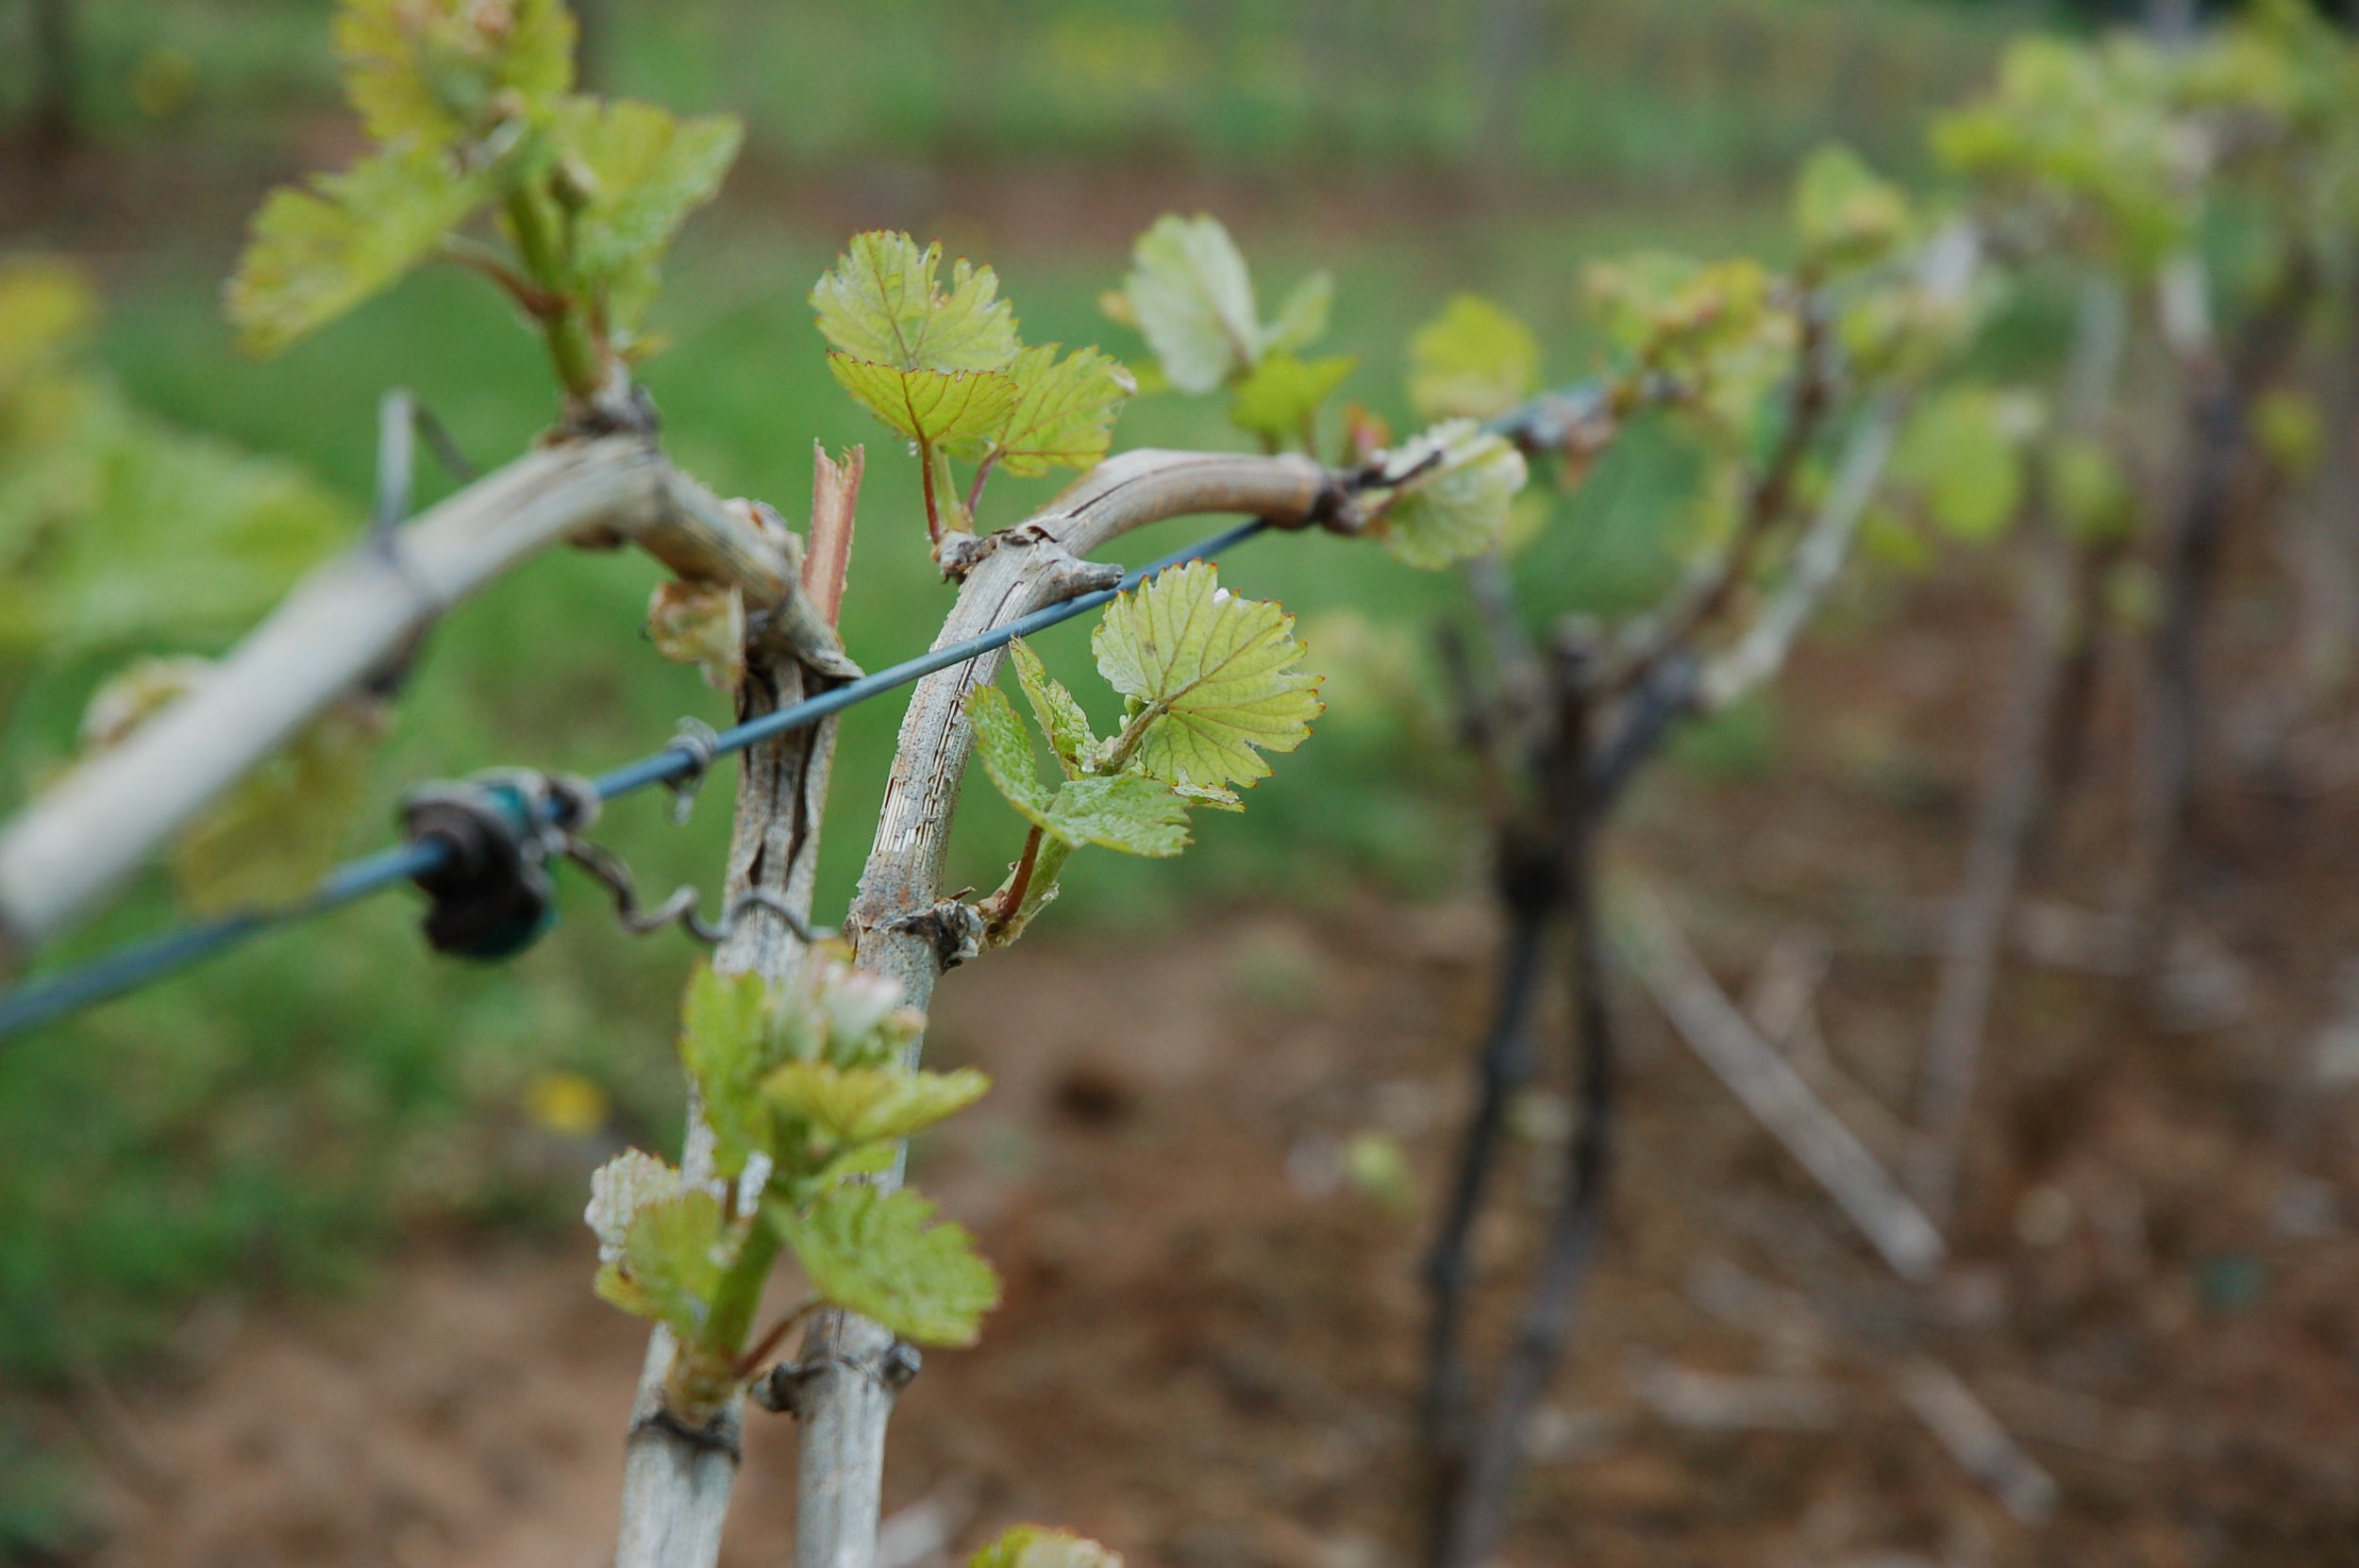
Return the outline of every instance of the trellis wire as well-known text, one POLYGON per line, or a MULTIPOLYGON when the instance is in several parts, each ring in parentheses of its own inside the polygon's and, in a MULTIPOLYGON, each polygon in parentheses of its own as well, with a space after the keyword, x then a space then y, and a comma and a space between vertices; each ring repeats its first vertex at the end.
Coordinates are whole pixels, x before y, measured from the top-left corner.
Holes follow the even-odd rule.
MULTIPOLYGON (((131 943, 51 976, 24 983, 0 993, 0 1038, 13 1036, 148 984, 268 930, 311 918, 437 869, 447 850, 440 842, 393 846, 336 869, 310 897, 283 909, 243 911, 131 943)), ((810 726, 861 703, 1099 608, 1155 574, 1191 560, 1213 558, 1271 527, 1267 520, 1255 518, 1132 570, 1115 587, 1095 590, 1028 614, 985 633, 934 650, 723 731, 700 746, 676 744, 592 779, 591 790, 602 803, 647 788, 685 781, 715 759, 810 726)))

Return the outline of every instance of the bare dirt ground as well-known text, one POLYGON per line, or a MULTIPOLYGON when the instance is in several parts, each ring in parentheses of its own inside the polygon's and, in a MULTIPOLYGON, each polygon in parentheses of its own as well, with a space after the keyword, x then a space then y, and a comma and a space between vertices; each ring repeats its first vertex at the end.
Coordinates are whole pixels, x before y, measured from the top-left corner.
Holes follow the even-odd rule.
MULTIPOLYGON (((1617 1565, 2210 1565, 2359 1563, 2359 1184, 2347 1085, 2359 1079, 2359 1030, 2344 955, 2359 949, 2359 797, 2329 769, 2304 792, 2217 790, 2191 887, 2170 1030, 2153 1026, 2053 930, 2006 970, 1953 1262, 1929 1291, 1899 1286, 1814 1186, 1625 983, 1615 1001, 1635 1059, 1603 1260, 1543 1420, 1508 1561, 1617 1565), (1923 1418, 1951 1374, 2056 1487, 2051 1516, 2027 1525, 1923 1418)), ((1171 1568, 1394 1568, 1413 1560, 1419 1496, 1411 1422, 1423 1309, 1415 1265, 1466 1093, 1465 1044, 1481 1021, 1491 920, 1474 900, 1437 907, 1214 916, 1159 952, 1100 950, 1068 930, 954 976, 943 988, 934 1055, 993 1071, 995 1095, 920 1153, 916 1178, 977 1230, 1009 1287, 979 1349, 934 1356, 903 1401, 890 1463, 888 1560, 920 1568, 1024 1518, 1071 1526, 1171 1568), (1406 1151, 1416 1190, 1390 1196, 1347 1178, 1345 1149, 1372 1133, 1406 1151)), ((373 1300, 271 1309, 223 1332, 193 1381, 135 1388, 89 1423, 113 1486, 105 1564, 581 1565, 605 1560, 640 1329, 589 1296, 589 1246, 426 1237, 373 1300)), ((1732 992, 1781 944, 1827 944, 1813 1076, 1887 1160, 1933 980, 1921 900, 1949 889, 2007 630, 1984 598, 1925 593, 1874 640, 1808 655, 1771 776, 1715 783, 1658 773, 1618 839, 1616 875, 1658 885, 1732 992)), ((1480 1239, 1490 1343, 1512 1317, 1570 1117, 1546 1088, 1524 1105, 1505 1203, 1480 1239)), ((2033 891, 2090 908, 2117 839, 2120 733, 2109 720, 2033 891)), ((790 1560, 794 1435, 786 1419, 755 1416, 727 1560, 748 1568, 790 1560)))

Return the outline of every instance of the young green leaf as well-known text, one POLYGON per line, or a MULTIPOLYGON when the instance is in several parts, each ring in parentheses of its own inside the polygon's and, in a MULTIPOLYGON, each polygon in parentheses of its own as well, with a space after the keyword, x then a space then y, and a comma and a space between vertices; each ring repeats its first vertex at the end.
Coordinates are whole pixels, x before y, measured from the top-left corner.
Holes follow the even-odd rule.
POLYGON ((1094 348, 1082 348, 1058 360, 1056 344, 1023 349, 1007 370, 1019 393, 1002 426, 991 435, 990 445, 1001 469, 1019 476, 1037 476, 1055 467, 1087 469, 1106 456, 1115 417, 1136 389, 1136 382, 1120 363, 1094 348))
POLYGON ((692 974, 683 996, 680 1047, 685 1064, 700 1077, 719 1081, 748 1079, 762 1064, 771 1003, 769 990, 760 976, 751 974, 724 975, 702 963, 692 974))
POLYGON ((1008 303, 996 297, 997 280, 990 267, 975 268, 962 259, 954 264, 950 292, 943 293, 935 279, 943 255, 938 242, 920 250, 908 234, 879 231, 855 235, 836 265, 819 280, 809 296, 822 332, 842 356, 904 371, 984 372, 1007 369, 1018 354, 1017 325, 1008 303))
POLYGON ((2100 46, 2044 36, 2023 36, 2008 47, 1995 92, 1936 121, 1929 137, 1936 156, 1950 168, 2012 194, 2030 194, 2048 218, 2066 217, 2065 234, 2137 268, 2150 267, 2185 243, 2200 216, 2201 183, 2186 178, 2188 144, 2204 140, 2203 131, 2172 112, 2170 56, 2148 40, 2116 33, 2100 46))
POLYGON ((1021 639, 1010 644, 1010 656, 1021 687, 1036 719, 1067 777, 1074 777, 1095 759, 1100 748, 1086 714, 1069 690, 1050 676, 1037 654, 1021 639))
POLYGON ((1872 503, 1863 515, 1859 525, 1859 543, 1865 559, 1899 574, 1920 575, 1931 570, 1937 559, 1919 519, 1902 513, 1886 502, 1872 503))
POLYGON ((2314 398, 2291 388, 2277 388, 2263 393, 2253 403, 2249 419, 2262 452, 2280 469, 2290 475, 2304 475, 2316 469, 2326 447, 2325 422, 2314 398))
POLYGON ((715 1137, 714 1170, 722 1178, 736 1178, 757 1152, 791 1168, 795 1150, 781 1145, 779 1122, 761 1086, 781 1066, 794 1062, 820 1062, 846 1070, 895 1064, 923 1024, 923 1015, 904 1006, 902 985, 891 977, 853 967, 841 942, 817 943, 807 955, 792 981, 775 993, 756 976, 723 976, 705 965, 693 974, 684 997, 680 1055, 702 1097, 702 1111, 715 1137))
POLYGON ((1137 856, 1163 859, 1180 853, 1188 843, 1185 803, 1169 783, 1144 774, 1128 772, 1106 776, 1082 776, 1062 785, 1045 811, 1033 820, 1070 847, 1093 844, 1137 856))
POLYGON ((977 741, 977 756, 995 785, 1016 811, 1069 847, 1095 844, 1131 854, 1160 858, 1178 854, 1187 843, 1185 805, 1166 781, 1134 773, 1070 777, 1053 790, 1038 776, 1030 738, 1011 703, 996 687, 979 687, 968 695, 967 709, 977 741))
POLYGON ((1537 386, 1542 355, 1536 339, 1519 319, 1481 296, 1461 293, 1450 300, 1440 316, 1420 328, 1412 340, 1408 392, 1418 414, 1428 421, 1460 418, 1484 420, 1505 412, 1531 395, 1537 386))
POLYGON ((1099 671, 1133 702, 1135 712, 1124 734, 1146 771, 1172 784, 1202 786, 1252 782, 1270 772, 1259 750, 1290 751, 1301 742, 1322 707, 1314 692, 1320 678, 1297 668, 1303 649, 1291 635, 1292 618, 1274 604, 1239 598, 1219 588, 1216 568, 1209 562, 1193 562, 1160 574, 1109 606, 1092 640, 1099 671))
MULTIPOLYGON (((87 531, 93 513, 103 515, 111 475, 108 459, 125 444, 129 415, 109 388, 78 377, 36 375, 13 396, 0 392, 0 658, 30 658, 73 651, 85 623, 78 595, 63 584, 74 576, 93 575, 92 588, 103 584, 119 591, 127 586, 117 553, 94 547, 61 564, 58 548, 87 531)), ((142 639, 153 639, 154 627, 138 626, 142 639)))
POLYGON ((2021 440, 2029 431, 2021 402, 1981 387, 1960 386, 1948 389, 1919 408, 1901 435, 1889 467, 1893 483, 1917 492, 1931 519, 1951 536, 1968 542, 1986 543, 1997 538, 2017 513, 2023 492, 2021 440))
POLYGON ((1068 1532, 1031 1526, 1014 1526, 971 1556, 969 1568, 1124 1568, 1122 1556, 1091 1540, 1068 1532))
POLYGON ((627 101, 608 103, 586 97, 566 100, 558 122, 557 136, 576 203, 570 218, 573 265, 584 283, 605 291, 609 325, 626 329, 636 326, 654 294, 657 261, 689 214, 714 196, 742 142, 742 125, 732 116, 711 116, 681 121, 658 106, 627 101))
POLYGON ((683 997, 679 1050, 683 1064, 700 1091, 704 1114, 715 1136, 714 1169, 724 1179, 738 1176, 751 1153, 767 1152, 771 1125, 768 1109, 757 1102, 754 1091, 761 1076, 777 1064, 771 1022, 772 1000, 766 984, 756 975, 723 976, 703 964, 693 973, 683 997))
POLYGON ((962 1346, 975 1343, 982 1315, 999 1301, 999 1283, 990 1266, 975 1252, 967 1231, 954 1223, 932 1224, 934 1206, 907 1189, 886 1194, 870 1186, 854 1184, 829 1189, 800 1214, 778 1202, 766 1206, 765 1213, 803 1267, 815 1291, 829 1303, 870 1318, 900 1337, 925 1345, 962 1346))
POLYGON ((1233 792, 1222 786, 1181 783, 1172 786, 1172 792, 1185 803, 1232 812, 1243 812, 1243 800, 1233 792))
POLYGON ((979 686, 966 696, 966 710, 975 737, 977 758, 1002 796, 1028 819, 1039 822, 1046 813, 1054 795, 1050 788, 1040 779, 1029 736, 1007 697, 995 686, 979 686))
POLYGON ((1791 311, 1780 309, 1776 277, 1761 262, 1745 258, 1704 263, 1674 253, 1644 252, 1590 264, 1582 275, 1583 293, 1609 336, 1638 359, 1664 367, 1691 371, 1710 368, 1713 356, 1747 346, 1764 336, 1787 333, 1791 311))
POLYGON ((2100 442, 2085 437, 2062 437, 2050 442, 2045 456, 2045 486, 2059 517, 2073 539, 2086 545, 2126 539, 2135 525, 2137 496, 2112 453, 2100 442))
POLYGON ((49 258, 27 256, 0 259, 0 399, 5 399, 32 374, 58 369, 68 350, 79 344, 98 315, 98 300, 89 279, 75 265, 49 258))
POLYGON ((374 140, 384 144, 448 144, 480 135, 503 119, 541 120, 573 83, 574 22, 561 0, 342 0, 335 30, 336 46, 343 64, 347 94, 374 140))
POLYGON ((1155 352, 1170 382, 1185 392, 1207 393, 1247 370, 1260 359, 1263 344, 1251 281, 1244 259, 1222 224, 1208 215, 1190 220, 1169 214, 1158 220, 1136 242, 1133 267, 1125 283, 1125 293, 1141 330, 1155 352))
POLYGON ((1369 1129, 1352 1136, 1344 1150, 1344 1173, 1349 1184, 1402 1218, 1414 1213, 1418 1206, 1418 1191, 1414 1172, 1406 1152, 1393 1135, 1369 1129))
POLYGON ((704 1326, 712 1295, 726 1269, 726 1228, 719 1200, 711 1192, 694 1190, 639 1204, 622 1230, 619 1256, 600 1267, 594 1287, 598 1297, 626 1311, 665 1324, 683 1338, 694 1338, 704 1326))
POLYGON ((1230 420, 1242 429, 1274 438, 1290 438, 1302 432, 1316 411, 1357 366, 1353 356, 1334 356, 1305 361, 1289 352, 1271 352, 1238 383, 1230 404, 1230 420))
POLYGON ((1332 275, 1323 271, 1307 275, 1285 296, 1274 320, 1262 332, 1262 348, 1268 353, 1297 353, 1327 333, 1334 290, 1332 275))
POLYGON ((1011 375, 998 372, 909 369, 852 358, 841 352, 828 356, 828 368, 842 386, 881 421, 909 439, 945 448, 960 457, 979 456, 992 433, 1003 427, 1020 400, 1021 389, 1011 375))
POLYGON ((989 1077, 969 1068, 945 1075, 899 1068, 840 1068, 822 1062, 792 1062, 777 1070, 763 1083, 762 1093, 776 1108, 807 1118, 837 1143, 853 1144, 907 1138, 971 1105, 990 1089, 989 1077))
POLYGON ((1501 537, 1514 499, 1528 478, 1523 455, 1501 437, 1482 433, 1470 419, 1445 423, 1404 444, 1386 459, 1386 473, 1406 476, 1381 515, 1382 537, 1386 549, 1411 566, 1432 571, 1485 550, 1501 537))
POLYGON ((877 1176, 896 1168, 900 1162, 901 1150, 897 1143, 889 1141, 847 1147, 827 1159, 809 1177, 812 1190, 842 1180, 877 1176))
POLYGON ((1898 187, 1875 175, 1854 153, 1839 144, 1818 148, 1806 162, 1799 180, 1795 201, 1795 223, 1807 254, 1831 265, 1854 265, 1879 260, 1905 239, 1910 220, 1906 198, 1898 187))
POLYGON ((410 151, 372 153, 343 174, 314 176, 310 189, 281 188, 271 194, 254 220, 249 242, 227 290, 228 311, 247 353, 271 356, 387 288, 432 253, 439 242, 490 197, 494 182, 486 169, 460 174, 437 151, 410 151))

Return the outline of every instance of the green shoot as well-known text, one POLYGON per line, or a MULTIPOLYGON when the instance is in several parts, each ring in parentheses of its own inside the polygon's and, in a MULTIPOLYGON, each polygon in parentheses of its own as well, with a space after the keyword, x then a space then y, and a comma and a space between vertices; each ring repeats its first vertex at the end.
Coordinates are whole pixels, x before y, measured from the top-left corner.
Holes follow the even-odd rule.
POLYGON ((623 393, 631 366, 656 346, 642 331, 663 254, 689 213, 711 198, 737 152, 742 129, 730 116, 680 120, 652 104, 604 102, 572 93, 574 23, 559 0, 342 0, 336 35, 349 99, 376 145, 349 170, 273 192, 254 221, 251 242, 227 292, 228 311, 250 353, 276 354, 387 289, 423 262, 441 256, 495 279, 543 335, 561 386, 579 412, 596 405, 607 419, 635 419, 623 393), (488 236, 468 231, 486 213, 494 219, 488 236))
POLYGON ((938 551, 951 536, 971 534, 983 486, 995 468, 1033 476, 1058 467, 1086 469, 1104 458, 1113 422, 1136 383, 1118 362, 1089 346, 1059 358, 1059 344, 1025 347, 992 269, 956 261, 945 292, 937 278, 943 258, 939 243, 920 248, 908 234, 877 232, 859 235, 810 293, 819 328, 831 345, 829 369, 853 399, 912 443, 918 459, 930 540, 938 551), (976 465, 962 499, 950 466, 953 459, 976 465))
POLYGON ((666 1163, 634 1149, 600 1170, 586 1218, 602 1243, 597 1293, 619 1309, 666 1324, 681 1342, 669 1395, 690 1419, 708 1418, 761 1367, 747 1363, 753 1314, 773 1259, 782 1248, 795 1256, 822 1303, 861 1312, 916 1343, 969 1344, 997 1295, 997 1281, 959 1226, 934 1223, 931 1207, 912 1192, 882 1193, 862 1178, 890 1167, 897 1143, 974 1103, 989 1082, 972 1070, 941 1076, 910 1067, 903 1059, 924 1019, 900 1004, 898 983, 851 967, 841 948, 813 949, 794 984, 775 991, 756 976, 696 972, 685 998, 679 1049, 714 1137, 711 1186, 696 1186, 666 1163))
POLYGON ((1315 693, 1320 678, 1298 668, 1304 650, 1292 635, 1292 618, 1273 604, 1241 598, 1219 587, 1216 567, 1200 561, 1164 572, 1109 606, 1092 642, 1100 673, 1126 700, 1124 724, 1114 735, 1100 741, 1078 701, 1020 642, 1012 647, 1019 684, 1063 777, 1051 785, 1038 776, 1031 735, 1005 695, 994 687, 978 688, 967 699, 979 759, 1001 794, 1031 826, 1008 880, 981 905, 986 944, 1013 942, 1054 893, 1062 868, 1073 850, 1094 844, 1134 855, 1165 858, 1185 848, 1187 811, 1195 806, 1243 809, 1231 784, 1249 785, 1271 771, 1261 753, 1292 751, 1323 708, 1315 693))

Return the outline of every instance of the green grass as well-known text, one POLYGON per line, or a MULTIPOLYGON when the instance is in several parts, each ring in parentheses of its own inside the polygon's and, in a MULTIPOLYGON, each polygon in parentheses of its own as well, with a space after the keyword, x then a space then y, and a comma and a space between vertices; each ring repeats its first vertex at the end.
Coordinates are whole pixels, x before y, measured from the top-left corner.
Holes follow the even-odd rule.
MULTIPOLYGON (((1921 0, 811 0, 788 7, 732 0, 602 1, 604 85, 684 108, 727 108, 746 114, 763 159, 822 170, 850 161, 1172 160, 1230 169, 1291 170, 1309 164, 1445 171, 1502 164, 1598 183, 1774 177, 1818 138, 1837 134, 1891 158, 1915 158, 1918 116, 1978 81, 2004 33, 2046 12, 2038 0, 1979 6, 1921 0)), ((333 98, 332 66, 325 44, 328 0, 80 0, 83 102, 94 133, 117 145, 189 134, 215 147, 267 148, 333 98)), ((0 116, 19 108, 28 90, 23 72, 0 72, 0 116)), ((0 60, 21 51, 24 7, 0 19, 0 60)))

